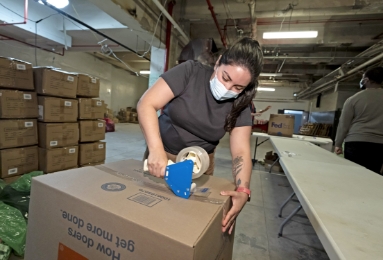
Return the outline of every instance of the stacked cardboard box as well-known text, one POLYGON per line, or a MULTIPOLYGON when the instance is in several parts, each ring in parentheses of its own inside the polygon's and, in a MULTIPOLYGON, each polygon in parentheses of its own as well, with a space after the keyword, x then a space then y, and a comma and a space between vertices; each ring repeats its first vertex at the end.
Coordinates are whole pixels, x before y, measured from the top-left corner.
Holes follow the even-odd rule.
POLYGON ((105 121, 103 120, 105 113, 105 105, 104 101, 93 98, 99 97, 99 80, 88 75, 80 74, 79 76, 81 80, 79 82, 77 95, 78 99, 79 115, 78 117, 79 121, 80 136, 79 153, 79 166, 86 166, 104 163, 106 156, 106 143, 99 141, 105 139, 105 121))
POLYGON ((38 170, 38 150, 37 146, 38 141, 37 132, 37 120, 38 114, 36 93, 30 91, 34 91, 33 72, 32 65, 26 62, 10 58, 0 57, 0 177, 4 179, 7 183, 21 175, 33 171, 38 170))
POLYGON ((78 167, 78 155, 79 127, 77 122, 78 114, 78 100, 76 100, 78 79, 78 75, 73 73, 64 72, 50 67, 35 67, 34 72, 35 84, 38 97, 38 118, 39 122, 38 126, 39 132, 39 168, 45 173, 49 173, 78 167))
POLYGON ((138 116, 137 111, 136 109, 131 107, 127 107, 126 109, 120 109, 120 110, 117 117, 119 121, 123 123, 126 122, 134 123, 138 123, 138 116))

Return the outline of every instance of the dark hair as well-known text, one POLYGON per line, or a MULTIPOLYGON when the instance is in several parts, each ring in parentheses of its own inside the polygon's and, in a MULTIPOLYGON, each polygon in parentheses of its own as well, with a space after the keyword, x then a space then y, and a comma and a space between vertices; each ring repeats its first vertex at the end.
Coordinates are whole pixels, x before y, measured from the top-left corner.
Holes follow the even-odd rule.
POLYGON ((225 65, 240 66, 247 69, 251 75, 251 81, 249 84, 235 100, 232 107, 230 114, 227 116, 224 128, 227 132, 231 132, 234 129, 237 119, 243 110, 248 107, 252 100, 255 95, 258 84, 257 78, 262 70, 263 64, 263 54, 260 46, 258 41, 248 37, 244 37, 239 40, 226 50, 222 55, 219 61, 218 65, 225 65))
POLYGON ((365 77, 369 79, 371 81, 378 84, 382 84, 383 80, 383 68, 381 67, 374 67, 376 68, 368 69, 365 73, 365 77))

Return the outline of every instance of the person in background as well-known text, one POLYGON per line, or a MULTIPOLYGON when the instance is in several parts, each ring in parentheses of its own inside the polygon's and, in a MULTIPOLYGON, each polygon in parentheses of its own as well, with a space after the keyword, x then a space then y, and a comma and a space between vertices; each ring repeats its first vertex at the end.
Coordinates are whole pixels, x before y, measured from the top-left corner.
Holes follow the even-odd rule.
MULTIPOLYGON (((257 123, 254 122, 254 118, 255 116, 258 117, 262 115, 262 113, 263 113, 267 111, 271 108, 271 106, 267 106, 265 109, 261 110, 258 112, 256 112, 256 109, 254 104, 253 101, 251 101, 250 108, 252 119, 253 125, 257 123)), ((257 120, 257 122, 262 122, 261 125, 263 122, 265 120, 257 120)))
POLYGON ((258 83, 257 79, 262 69, 263 63, 263 56, 261 48, 257 41, 248 37, 244 37, 227 49, 217 61, 214 68, 194 61, 188 61, 181 64, 164 73, 154 85, 144 93, 139 102, 138 107, 139 122, 148 146, 148 167, 150 174, 160 178, 164 176, 168 160, 173 160, 182 149, 192 146, 199 146, 206 150, 210 158, 210 166, 206 174, 212 174, 214 169, 214 152, 220 140, 226 133, 230 133, 230 149, 232 156, 232 174, 237 187, 235 191, 222 191, 221 195, 231 197, 232 206, 222 221, 222 231, 231 233, 236 218, 250 197, 250 181, 252 166, 250 151, 250 140, 251 126, 250 103, 255 94, 258 83), (158 119, 156 111, 164 107, 163 113, 158 119))
POLYGON ((364 74, 360 82, 360 88, 365 90, 359 92, 346 100, 343 108, 338 127, 335 143, 335 154, 343 154, 342 145, 345 140, 344 151, 344 157, 377 173, 381 173, 383 162, 383 90, 382 86, 383 78, 383 67, 377 67, 367 70, 364 74))

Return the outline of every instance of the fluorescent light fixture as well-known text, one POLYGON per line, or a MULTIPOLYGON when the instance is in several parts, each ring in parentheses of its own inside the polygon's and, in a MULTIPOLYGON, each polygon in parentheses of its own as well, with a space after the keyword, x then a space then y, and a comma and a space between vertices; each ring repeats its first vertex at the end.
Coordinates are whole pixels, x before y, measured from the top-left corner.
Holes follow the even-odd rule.
POLYGON ((258 87, 257 90, 260 91, 271 91, 269 92, 274 91, 275 91, 275 88, 268 88, 262 87, 258 87))
POLYGON ((282 73, 260 73, 260 76, 267 77, 278 77, 282 76, 282 73))
MULTIPOLYGON (((54 6, 55 7, 61 9, 65 7, 69 4, 69 0, 46 0, 47 3, 54 6)), ((38 2, 38 3, 43 4, 44 4, 44 2, 40 0, 38 2)))
POLYGON ((318 34, 318 31, 296 31, 294 32, 267 32, 263 33, 263 39, 280 39, 307 38, 317 38, 318 34))
POLYGON ((140 74, 145 75, 146 75, 150 74, 150 70, 142 70, 141 69, 140 74))

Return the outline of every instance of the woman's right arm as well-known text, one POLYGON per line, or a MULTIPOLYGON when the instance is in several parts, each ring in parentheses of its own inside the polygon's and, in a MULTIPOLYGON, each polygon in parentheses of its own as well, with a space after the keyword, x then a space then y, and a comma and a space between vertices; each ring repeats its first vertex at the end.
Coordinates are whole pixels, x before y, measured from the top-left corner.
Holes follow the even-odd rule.
POLYGON ((148 166, 149 172, 156 177, 163 177, 164 175, 168 160, 163 145, 160 134, 157 111, 161 109, 175 97, 169 86, 163 78, 159 78, 153 86, 144 93, 139 102, 137 107, 139 122, 141 128, 147 143, 148 149, 149 149, 148 166))

